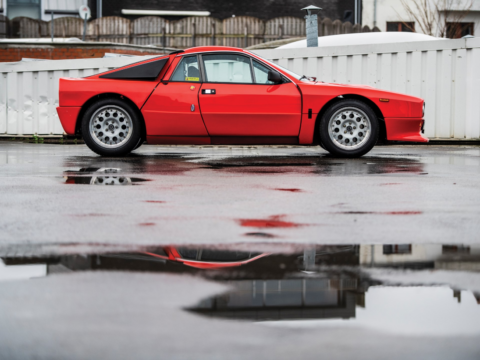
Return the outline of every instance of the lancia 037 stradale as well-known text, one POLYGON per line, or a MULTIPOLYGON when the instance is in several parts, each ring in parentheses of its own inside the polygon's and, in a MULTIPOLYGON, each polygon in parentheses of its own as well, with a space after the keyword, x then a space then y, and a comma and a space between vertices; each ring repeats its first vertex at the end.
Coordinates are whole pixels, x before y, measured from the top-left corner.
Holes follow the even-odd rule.
POLYGON ((211 46, 193 48, 142 61, 85 78, 61 78, 58 113, 65 132, 70 135, 81 135, 90 149, 103 156, 124 156, 144 144, 166 144, 283 145, 319 145, 335 156, 350 157, 362 156, 371 150, 379 139, 412 142, 429 142, 422 134, 424 123, 424 101, 416 97, 376 89, 369 86, 355 86, 320 82, 313 78, 299 75, 243 49, 211 46))

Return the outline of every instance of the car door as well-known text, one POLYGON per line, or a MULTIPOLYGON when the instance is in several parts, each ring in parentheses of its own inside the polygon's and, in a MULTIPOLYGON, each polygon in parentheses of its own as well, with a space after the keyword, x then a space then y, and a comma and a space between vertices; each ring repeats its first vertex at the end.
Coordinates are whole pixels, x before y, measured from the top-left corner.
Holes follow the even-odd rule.
POLYGON ((156 88, 142 109, 145 120, 148 135, 175 136, 208 136, 205 126, 203 122, 198 104, 198 94, 201 87, 201 75, 197 55, 185 56, 176 60, 172 65, 175 69, 169 79, 158 84, 156 88))
POLYGON ((289 81, 279 84, 274 84, 268 81, 268 67, 257 61, 241 54, 227 53, 223 54, 205 54, 201 56, 205 78, 199 94, 199 100, 202 116, 210 136, 298 136, 300 128, 301 116, 301 95, 295 84, 289 81))

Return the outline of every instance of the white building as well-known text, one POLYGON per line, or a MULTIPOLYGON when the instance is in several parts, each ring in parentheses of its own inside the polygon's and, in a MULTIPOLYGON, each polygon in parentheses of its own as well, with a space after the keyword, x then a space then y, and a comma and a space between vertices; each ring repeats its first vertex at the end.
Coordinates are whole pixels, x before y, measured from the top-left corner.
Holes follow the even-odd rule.
POLYGON ((51 15, 45 12, 48 10, 54 10, 60 12, 64 11, 64 15, 60 13, 53 16, 56 18, 63 16, 76 16, 81 5, 88 5, 88 0, 0 0, 0 14, 12 19, 18 16, 23 16, 35 19, 41 19, 47 21, 51 20, 51 15))
POLYGON ((465 245, 419 244, 400 244, 384 245, 379 244, 375 245, 360 245, 359 254, 359 261, 360 265, 373 267, 380 266, 390 267, 410 265, 418 265, 419 267, 435 265, 436 268, 446 267, 443 264, 447 262, 456 266, 460 267, 462 263, 470 264, 470 268, 480 268, 478 264, 478 259, 480 255, 480 245, 465 245), (458 257, 457 261, 447 260, 452 256, 458 257))
MULTIPOLYGON (((411 27, 417 32, 422 32, 420 25, 410 16, 402 4, 401 0, 363 0, 362 9, 362 25, 367 25, 372 28, 376 26, 382 31, 411 31, 411 27)), ((471 1, 472 5, 467 15, 461 21, 461 25, 457 31, 452 31, 454 37, 458 38, 467 35, 480 35, 480 0, 430 0, 431 2, 431 9, 435 9, 434 4, 453 3, 451 10, 455 11, 457 15, 468 6, 471 1)), ((406 0, 412 9, 415 8, 414 4, 416 0, 406 0)), ((435 28, 433 36, 439 36, 440 29, 435 28)), ((422 1, 417 0, 417 4, 422 1)), ((439 16, 444 16, 443 13, 439 16)))

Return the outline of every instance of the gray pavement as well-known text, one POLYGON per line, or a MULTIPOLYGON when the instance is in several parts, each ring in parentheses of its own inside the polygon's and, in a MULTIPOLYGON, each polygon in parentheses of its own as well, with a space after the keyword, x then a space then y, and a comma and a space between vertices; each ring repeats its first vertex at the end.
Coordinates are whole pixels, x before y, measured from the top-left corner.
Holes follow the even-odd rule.
POLYGON ((319 359, 480 359, 480 236, 480 146, 381 146, 359 159, 334 159, 320 148, 298 147, 232 147, 144 146, 128 157, 118 159, 97 157, 83 145, 45 145, 1 141, 0 154, 0 359, 319 359), (200 262, 208 256, 218 261, 263 255, 251 263, 222 270, 204 270, 161 258, 170 246, 200 262))

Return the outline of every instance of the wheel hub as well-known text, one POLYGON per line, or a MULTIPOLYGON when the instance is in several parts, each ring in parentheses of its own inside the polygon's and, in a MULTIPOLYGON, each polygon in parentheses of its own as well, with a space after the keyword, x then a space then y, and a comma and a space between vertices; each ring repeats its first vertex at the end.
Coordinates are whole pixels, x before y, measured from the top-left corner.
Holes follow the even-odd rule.
POLYGON ((347 150, 353 150, 359 148, 369 139, 371 132, 371 123, 369 118, 363 111, 358 108, 349 107, 338 110, 330 119, 328 125, 328 129, 329 137, 337 147, 347 150))
POLYGON ((90 121, 90 132, 94 140, 100 145, 104 147, 115 148, 120 146, 127 142, 132 134, 133 124, 128 112, 124 109, 115 105, 107 105, 97 110, 91 118, 90 121))

